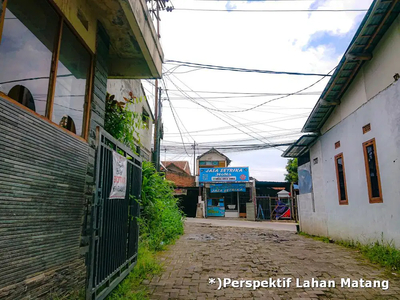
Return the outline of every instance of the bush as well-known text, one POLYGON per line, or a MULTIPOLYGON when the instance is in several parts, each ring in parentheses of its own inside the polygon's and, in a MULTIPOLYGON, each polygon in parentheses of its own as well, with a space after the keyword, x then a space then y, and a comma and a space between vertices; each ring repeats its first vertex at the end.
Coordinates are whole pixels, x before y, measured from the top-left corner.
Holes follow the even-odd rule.
POLYGON ((142 197, 139 202, 141 207, 141 215, 139 219, 141 238, 142 241, 147 243, 150 250, 157 251, 162 250, 164 246, 173 242, 179 235, 183 234, 183 214, 178 205, 177 200, 173 194, 173 184, 165 179, 160 173, 157 173, 153 165, 148 162, 143 162, 143 172, 142 197))
POLYGON ((148 299, 148 293, 147 286, 142 285, 143 280, 150 279, 161 272, 162 268, 156 257, 156 252, 164 249, 166 245, 173 243, 183 232, 183 213, 178 207, 177 199, 173 195, 173 184, 165 179, 161 174, 156 171, 152 163, 148 162, 143 162, 142 199, 138 200, 141 207, 141 214, 139 219, 138 217, 140 232, 138 259, 137 263, 133 270, 128 276, 111 294, 107 299, 110 300, 137 300, 148 299))
POLYGON ((155 256, 155 254, 149 251, 145 244, 139 245, 138 260, 136 265, 131 273, 127 277, 112 293, 108 298, 108 300, 136 300, 147 299, 147 293, 146 286, 142 285, 142 281, 146 279, 150 279, 151 276, 159 274, 162 270, 160 265, 155 256))

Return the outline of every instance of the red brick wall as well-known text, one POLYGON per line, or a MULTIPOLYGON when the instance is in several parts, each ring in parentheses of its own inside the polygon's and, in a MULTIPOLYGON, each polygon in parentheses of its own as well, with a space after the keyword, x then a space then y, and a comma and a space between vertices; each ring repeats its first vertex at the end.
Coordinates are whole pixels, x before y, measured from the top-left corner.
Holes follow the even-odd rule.
POLYGON ((194 176, 191 176, 187 174, 183 173, 177 173, 169 171, 170 172, 166 172, 166 179, 171 181, 174 182, 177 187, 195 187, 195 180, 194 176))

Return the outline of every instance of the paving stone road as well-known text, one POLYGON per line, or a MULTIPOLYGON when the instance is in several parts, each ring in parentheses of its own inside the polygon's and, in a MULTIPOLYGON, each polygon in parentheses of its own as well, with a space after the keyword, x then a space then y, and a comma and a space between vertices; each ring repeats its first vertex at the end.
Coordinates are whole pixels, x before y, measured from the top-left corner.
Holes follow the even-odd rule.
POLYGON ((214 298, 221 299, 317 299, 350 299, 354 300, 377 299, 400 299, 400 278, 382 268, 369 263, 358 252, 333 244, 329 244, 300 236, 292 232, 282 231, 276 231, 254 228, 226 227, 192 223, 186 222, 184 235, 166 251, 159 255, 164 264, 164 271, 161 276, 155 276, 149 281, 143 282, 149 286, 151 294, 150 299, 194 299, 201 300, 214 298), (230 287, 218 290, 218 278, 230 278, 234 280, 268 280, 293 278, 290 287, 275 288, 261 287, 256 289, 245 287, 246 282, 242 282, 243 288, 236 288, 230 287), (353 280, 389 280, 389 288, 385 290, 381 288, 355 288, 341 287, 341 278, 349 278, 353 280), (319 282, 334 280, 336 284, 334 288, 304 287, 304 283, 313 278, 319 282), (209 284, 209 278, 216 278, 216 284, 209 284), (302 287, 295 285, 297 280, 302 287))

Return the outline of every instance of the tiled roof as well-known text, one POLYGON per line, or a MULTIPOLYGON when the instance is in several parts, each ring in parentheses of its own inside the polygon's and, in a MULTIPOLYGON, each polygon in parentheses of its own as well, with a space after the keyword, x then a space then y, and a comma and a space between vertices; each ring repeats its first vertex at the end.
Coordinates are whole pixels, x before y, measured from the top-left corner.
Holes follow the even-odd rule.
POLYGON ((162 164, 168 169, 169 166, 173 165, 178 168, 182 170, 186 173, 190 175, 190 167, 188 161, 162 161, 162 164))

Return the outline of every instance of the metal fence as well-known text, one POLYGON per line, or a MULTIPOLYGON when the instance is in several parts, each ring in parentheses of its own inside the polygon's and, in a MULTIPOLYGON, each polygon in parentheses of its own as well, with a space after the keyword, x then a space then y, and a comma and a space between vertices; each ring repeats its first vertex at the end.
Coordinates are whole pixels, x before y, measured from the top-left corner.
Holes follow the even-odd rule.
POLYGON ((133 268, 137 260, 139 230, 136 218, 139 214, 139 205, 137 201, 141 195, 142 170, 141 165, 141 159, 126 147, 120 143, 102 129, 98 129, 98 139, 96 155, 96 193, 92 213, 93 232, 91 241, 89 279, 86 300, 100 300, 105 298, 129 273, 133 268), (113 150, 127 158, 127 190, 125 199, 109 199, 113 176, 113 150))
POLYGON ((282 198, 267 196, 260 195, 256 196, 257 206, 257 220, 291 220, 298 221, 297 202, 295 197, 290 197, 282 198))

